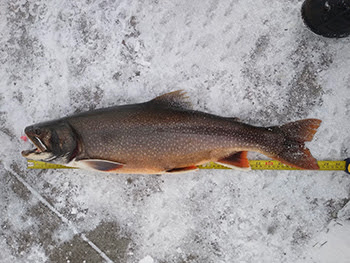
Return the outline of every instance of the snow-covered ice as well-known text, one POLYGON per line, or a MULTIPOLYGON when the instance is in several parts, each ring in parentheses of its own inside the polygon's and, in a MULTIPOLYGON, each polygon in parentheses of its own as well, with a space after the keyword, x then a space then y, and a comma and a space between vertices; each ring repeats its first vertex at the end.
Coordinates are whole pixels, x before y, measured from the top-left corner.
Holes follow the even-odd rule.
POLYGON ((139 263, 154 263, 154 261, 152 257, 148 256, 146 256, 146 257, 140 260, 139 263))
MULTIPOLYGON (((341 160, 350 157, 350 39, 328 39, 320 37, 307 30, 300 17, 301 1, 235 0, 174 1, 116 0, 76 1, 9 0, 0 2, 0 138, 2 148, 0 152, 0 262, 175 262, 350 262, 350 202, 350 176, 342 172, 306 171, 254 171, 204 170, 194 173, 156 176, 103 174, 78 170, 27 170, 25 160, 20 154, 21 150, 30 148, 31 143, 20 140, 27 125, 86 110, 120 104, 143 102, 163 93, 179 89, 187 90, 195 109, 225 116, 234 116, 254 125, 273 125, 308 117, 320 118, 323 122, 309 148, 317 159, 341 160)), ((251 152, 250 158, 263 158, 251 152)))

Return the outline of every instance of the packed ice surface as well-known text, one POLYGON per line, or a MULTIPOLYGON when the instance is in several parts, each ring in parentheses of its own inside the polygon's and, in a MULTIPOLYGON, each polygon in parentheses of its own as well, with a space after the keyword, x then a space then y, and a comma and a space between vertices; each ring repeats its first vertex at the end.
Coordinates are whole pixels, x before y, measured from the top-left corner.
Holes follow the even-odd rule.
MULTIPOLYGON (((185 174, 155 176, 103 174, 78 170, 28 170, 20 151, 33 147, 20 139, 27 125, 86 110, 120 104, 143 102, 163 93, 179 89, 187 91, 195 109, 225 116, 239 117, 242 121, 257 125, 276 125, 303 118, 320 118, 323 122, 314 139, 308 146, 317 159, 341 160, 349 157, 350 125, 350 39, 326 39, 309 32, 300 18, 301 1, 236 0, 230 1, 125 1, 23 1, 0 1, 0 137, 1 141, 0 162, 0 230, 1 262, 144 262, 348 262, 350 257, 349 247, 350 215, 350 177, 343 172, 301 171, 252 171, 248 172, 211 170, 185 174)), ((259 155, 250 153, 250 158, 264 158, 259 155)))

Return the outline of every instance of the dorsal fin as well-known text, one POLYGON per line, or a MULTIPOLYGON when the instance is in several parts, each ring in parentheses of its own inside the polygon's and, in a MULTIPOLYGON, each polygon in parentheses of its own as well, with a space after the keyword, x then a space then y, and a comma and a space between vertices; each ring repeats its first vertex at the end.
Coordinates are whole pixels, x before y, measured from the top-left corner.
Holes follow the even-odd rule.
POLYGON ((190 101, 188 100, 189 96, 186 96, 186 92, 182 90, 179 90, 164 94, 155 98, 149 102, 153 105, 158 105, 166 107, 181 109, 192 109, 192 105, 190 101))

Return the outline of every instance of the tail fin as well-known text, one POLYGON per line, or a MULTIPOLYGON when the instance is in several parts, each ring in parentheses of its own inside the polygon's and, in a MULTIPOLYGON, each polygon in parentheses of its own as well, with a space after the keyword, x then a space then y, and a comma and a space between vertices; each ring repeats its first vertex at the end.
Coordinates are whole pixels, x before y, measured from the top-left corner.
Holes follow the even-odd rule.
POLYGON ((302 169, 317 170, 319 169, 316 159, 312 156, 309 150, 305 146, 305 141, 311 141, 313 137, 321 123, 321 120, 315 119, 306 119, 290 123, 280 126, 270 127, 273 131, 284 136, 283 145, 277 145, 274 147, 275 149, 273 154, 269 153, 268 156, 272 158, 276 159, 288 165, 298 168, 302 169))

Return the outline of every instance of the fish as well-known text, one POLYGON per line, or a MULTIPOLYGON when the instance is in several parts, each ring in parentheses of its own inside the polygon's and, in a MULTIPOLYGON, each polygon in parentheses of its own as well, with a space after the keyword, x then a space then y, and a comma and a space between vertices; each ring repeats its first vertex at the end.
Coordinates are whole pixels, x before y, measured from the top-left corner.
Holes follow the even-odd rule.
POLYGON ((223 117, 199 111, 194 110, 185 91, 178 90, 161 95, 144 103, 115 106, 88 111, 55 120, 35 124, 25 128, 25 133, 35 146, 35 149, 22 151, 22 155, 28 159, 60 164, 67 166, 103 172, 137 174, 156 174, 189 172, 197 170, 198 166, 210 162, 214 162, 232 168, 249 171, 250 167, 247 155, 248 151, 258 152, 287 165, 301 169, 315 170, 320 169, 316 160, 304 143, 312 140, 321 123, 320 119, 304 119, 277 126, 261 127, 246 124, 237 118, 223 117))

